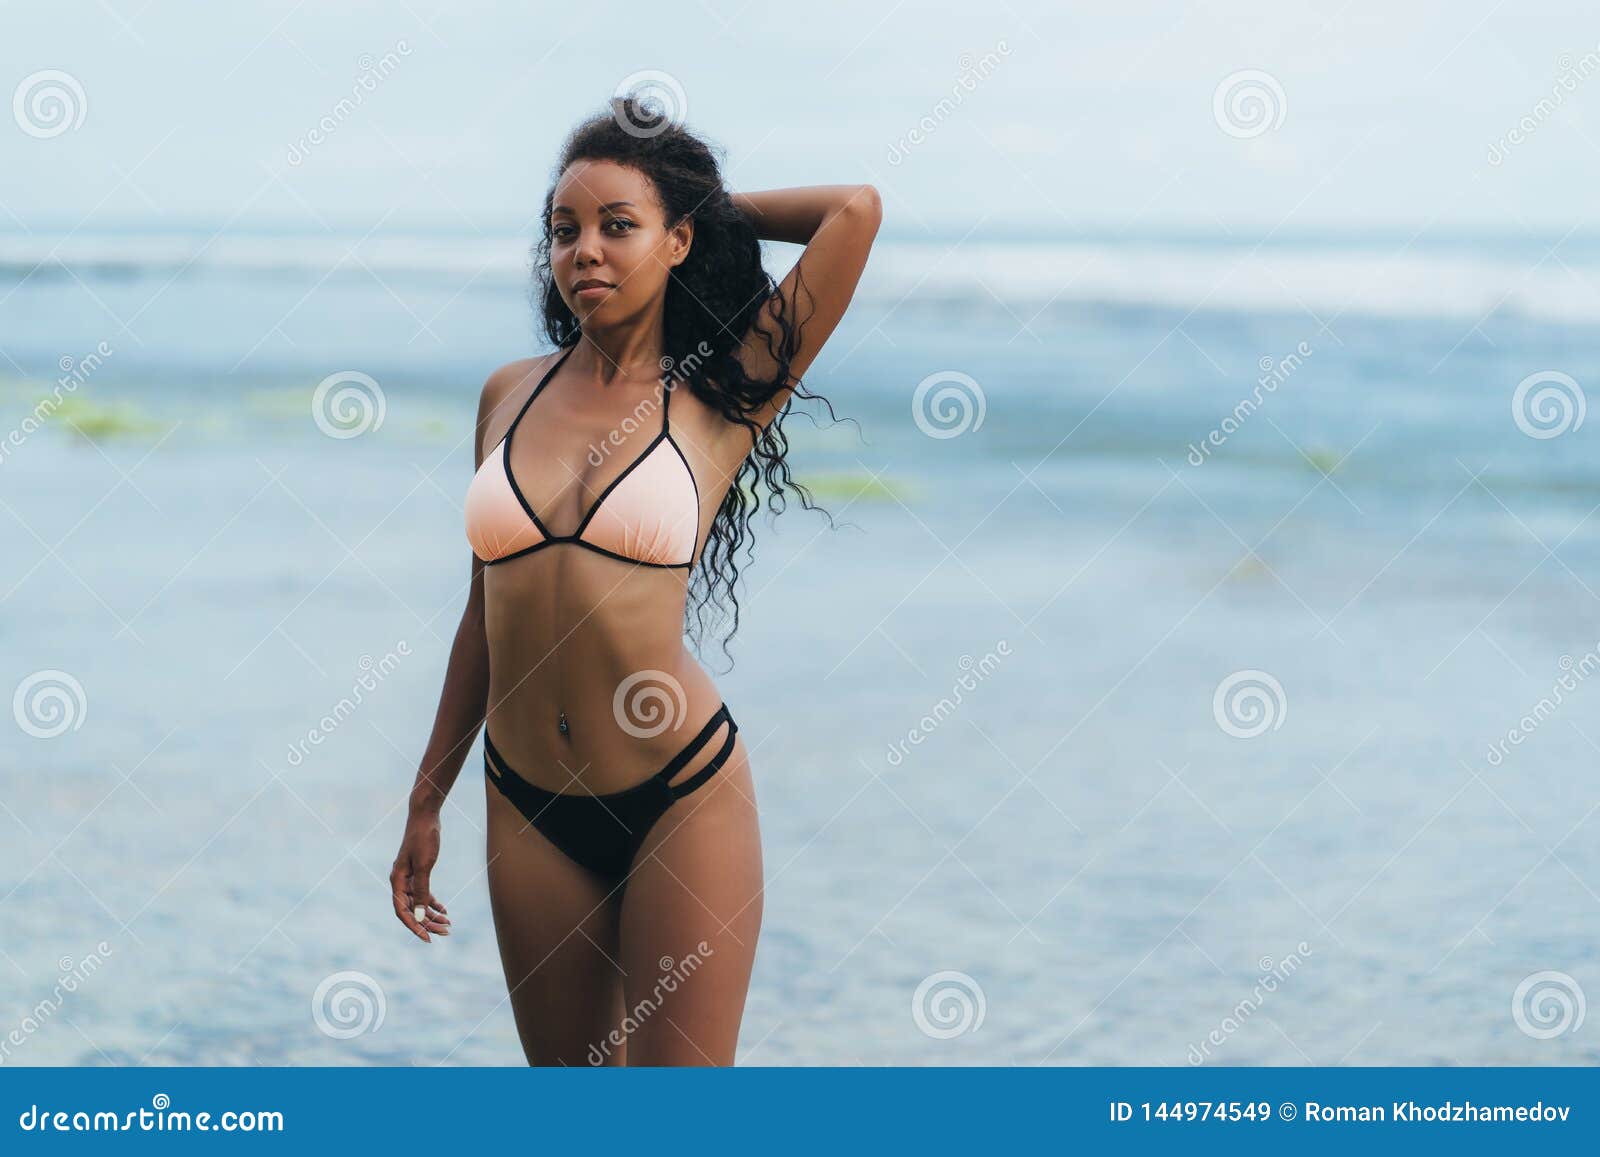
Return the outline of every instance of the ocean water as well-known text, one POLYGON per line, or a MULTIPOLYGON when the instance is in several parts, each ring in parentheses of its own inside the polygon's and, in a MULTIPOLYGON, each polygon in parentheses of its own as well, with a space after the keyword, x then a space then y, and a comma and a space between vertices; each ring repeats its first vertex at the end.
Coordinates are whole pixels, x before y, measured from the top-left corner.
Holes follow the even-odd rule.
MULTIPOLYGON (((752 749, 767 868, 765 920, 738 1058, 745 1064, 1568 1064, 1600 1061, 1583 994, 1600 992, 1594 915, 1600 903, 1600 679, 1600 453, 1584 408, 1600 376, 1600 258, 1591 248, 1477 239, 1409 246, 1403 237, 1221 243, 1168 238, 883 243, 851 313, 807 378, 845 421, 809 406, 789 419, 795 469, 836 522, 798 508, 759 525, 732 653, 703 652, 752 749)), ((470 570, 461 518, 477 389, 493 366, 536 349, 515 238, 99 234, 0 238, 0 542, 0 640, 14 712, 0 740, 0 1034, 3 1064, 520 1064, 486 898, 480 753, 470 755, 447 808, 436 883, 456 932, 424 947, 394 922, 385 882, 470 570), (358 437, 330 437, 314 419, 317 383, 354 371, 384 408, 358 437), (68 405, 34 429, 34 408, 64 379, 68 405), (305 735, 359 698, 316 747, 305 735)))

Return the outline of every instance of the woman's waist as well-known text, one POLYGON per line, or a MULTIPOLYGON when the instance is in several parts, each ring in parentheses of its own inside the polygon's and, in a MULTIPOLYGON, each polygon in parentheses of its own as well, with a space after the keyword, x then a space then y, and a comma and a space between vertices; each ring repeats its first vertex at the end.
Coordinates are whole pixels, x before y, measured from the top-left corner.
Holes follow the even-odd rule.
POLYGON ((677 662, 622 668, 597 663, 580 672, 531 671, 519 679, 502 680, 492 675, 485 728, 499 754, 521 777, 547 790, 603 793, 628 787, 658 770, 691 740, 723 701, 709 675, 680 645, 677 662))
POLYGON ((683 649, 684 604, 681 599, 667 604, 626 582, 602 592, 566 589, 539 597, 519 589, 512 598, 501 592, 485 599, 485 629, 491 666, 510 667, 574 663, 585 660, 620 667, 669 666, 678 662, 683 649))

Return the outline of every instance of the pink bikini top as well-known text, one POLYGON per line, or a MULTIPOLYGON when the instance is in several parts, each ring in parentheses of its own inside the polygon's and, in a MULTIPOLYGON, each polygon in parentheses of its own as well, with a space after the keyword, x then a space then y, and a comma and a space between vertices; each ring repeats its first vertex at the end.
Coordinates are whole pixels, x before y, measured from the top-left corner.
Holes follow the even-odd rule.
POLYGON ((490 566, 561 543, 570 543, 623 561, 665 568, 690 568, 698 538, 700 504, 697 484, 684 454, 670 434, 668 415, 671 391, 663 385, 662 430, 602 493, 571 535, 553 535, 527 501, 511 470, 511 440, 524 414, 570 354, 575 344, 545 373, 494 450, 484 458, 469 487, 465 504, 466 534, 477 557, 490 566))

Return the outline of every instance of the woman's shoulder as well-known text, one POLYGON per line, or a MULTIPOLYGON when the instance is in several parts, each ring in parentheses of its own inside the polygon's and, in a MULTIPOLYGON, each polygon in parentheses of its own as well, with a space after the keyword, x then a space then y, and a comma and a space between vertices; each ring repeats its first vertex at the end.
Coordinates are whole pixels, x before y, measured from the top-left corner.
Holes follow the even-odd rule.
POLYGON ((518 359, 502 365, 490 373, 483 387, 482 400, 486 404, 485 411, 490 411, 509 396, 515 395, 524 382, 542 372, 556 355, 552 353, 518 359))
POLYGON ((480 454, 501 437, 513 416, 512 409, 516 401, 526 395, 525 383, 532 379, 536 381, 546 368, 554 354, 547 354, 518 359, 500 366, 489 374, 481 390, 476 427, 480 454))

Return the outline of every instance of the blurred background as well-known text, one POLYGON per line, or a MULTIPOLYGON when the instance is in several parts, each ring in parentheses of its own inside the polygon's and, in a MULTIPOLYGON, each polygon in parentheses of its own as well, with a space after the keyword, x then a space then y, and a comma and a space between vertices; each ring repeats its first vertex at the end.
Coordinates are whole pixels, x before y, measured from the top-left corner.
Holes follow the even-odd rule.
MULTIPOLYGON (((1598 991, 1599 419, 1584 414, 1600 376, 1600 252, 1592 193, 1600 174, 1600 23, 1583 3, 814 4, 804 12, 733 2, 531 10, 524 5, 68 2, 6 8, 0 134, 0 684, 13 708, 0 734, 0 1064, 521 1064, 484 885, 482 756, 475 747, 448 802, 436 886, 456 931, 425 947, 393 919, 386 882, 470 573, 461 513, 478 389, 495 366, 544 350, 528 301, 529 247, 561 137, 623 86, 645 90, 722 149, 731 189, 872 182, 886 219, 854 306, 806 379, 848 422, 804 406, 789 421, 795 470, 839 523, 797 509, 761 524, 732 648, 701 651, 750 744, 766 847, 765 922, 738 1055, 742 1064, 1574 1064, 1600 1061, 1584 992, 1598 991)), ((800 250, 770 243, 765 262, 781 278, 800 250)))

